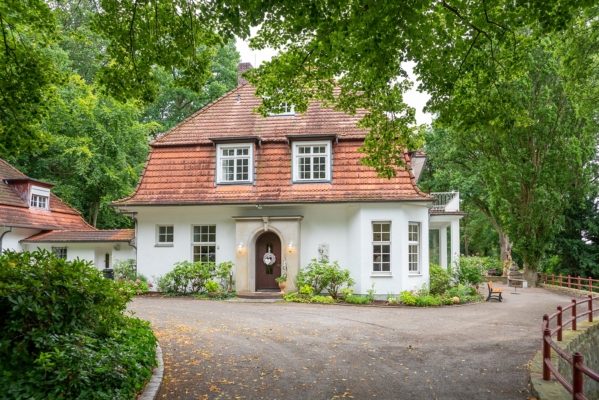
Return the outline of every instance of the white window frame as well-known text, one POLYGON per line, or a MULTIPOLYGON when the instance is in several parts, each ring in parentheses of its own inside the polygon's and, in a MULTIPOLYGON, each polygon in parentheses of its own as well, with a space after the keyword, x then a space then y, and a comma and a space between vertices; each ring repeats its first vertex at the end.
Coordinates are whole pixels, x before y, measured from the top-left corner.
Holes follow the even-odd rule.
POLYGON ((30 199, 29 203, 31 208, 34 208, 44 210, 49 210, 50 194, 50 190, 46 188, 43 188, 35 186, 31 186, 29 199, 30 199), (39 205, 42 200, 46 204, 39 205))
MULTIPOLYGON (((310 183, 317 182, 331 182, 332 170, 332 142, 328 139, 323 141, 296 141, 292 143, 292 160, 293 168, 292 175, 294 183, 302 183, 306 182, 310 183), (299 154, 299 147, 309 147, 311 146, 325 146, 325 153, 319 153, 318 156, 324 155, 325 159, 325 178, 312 179, 300 179, 300 175, 299 158, 304 158, 305 154, 299 154)), ((316 154, 310 154, 310 158, 313 158, 317 156, 316 154)), ((312 174, 315 171, 311 171, 312 174)))
POLYGON ((422 228, 421 230, 422 225, 420 222, 410 221, 408 224, 408 273, 411 275, 421 275, 421 257, 422 228), (412 240, 411 236, 410 227, 412 226, 416 226, 418 230, 417 233, 417 240, 412 240), (412 269, 414 262, 411 257, 412 255, 416 255, 416 269, 412 269), (412 252, 412 246, 416 246, 416 252, 412 252))
POLYGON ((54 247, 53 245, 52 250, 53 253, 56 258, 61 258, 66 260, 68 255, 67 247, 54 247))
POLYGON ((163 224, 159 225, 156 225, 155 234, 155 244, 156 246, 160 246, 169 247, 174 245, 174 225, 170 224, 163 224), (169 236, 168 229, 169 227, 172 228, 172 241, 160 241, 161 237, 160 228, 167 228, 167 229, 163 235, 165 236, 165 239, 168 239, 168 234, 169 236))
POLYGON ((289 103, 286 102, 282 103, 277 107, 274 108, 276 109, 280 109, 285 110, 281 113, 269 113, 270 118, 271 117, 284 116, 295 116, 296 114, 294 108, 294 104, 289 105, 289 103))
MULTIPOLYGON (((213 260, 208 260, 216 263, 216 250, 217 246, 216 241, 216 235, 217 233, 216 228, 216 224, 196 224, 191 226, 191 262, 195 262, 195 254, 196 256, 195 247, 207 246, 214 248, 214 256, 213 260), (212 242, 210 239, 211 232, 206 233, 208 236, 208 241, 202 241, 202 236, 201 238, 202 233, 200 231, 200 241, 195 240, 195 227, 214 227, 214 239, 212 242)), ((200 252, 196 254, 203 254, 200 250, 200 252)))
POLYGON ((379 276, 388 276, 392 275, 392 221, 380 221, 371 221, 371 228, 370 232, 372 257, 371 274, 379 276), (374 258, 375 254, 384 254, 381 249, 381 253, 375 253, 374 248, 376 246, 383 246, 388 244, 389 248, 389 262, 388 260, 389 267, 389 271, 382 271, 382 263, 388 263, 385 261, 379 261, 381 264, 381 271, 375 271, 374 268, 375 260, 374 258), (376 242, 374 236, 375 232, 374 228, 375 224, 389 224, 389 240, 383 240, 382 235, 380 240, 376 242))
MULTIPOLYGON (((217 184, 251 184, 254 180, 254 143, 239 143, 237 144, 217 144, 216 159, 216 180, 217 184), (222 161, 226 159, 232 159, 236 160, 248 157, 248 180, 239 180, 235 179, 231 181, 225 180, 223 178, 223 170, 222 161), (248 149, 248 156, 223 156, 221 151, 227 149, 248 149)), ((236 172, 234 175, 236 179, 236 172)))

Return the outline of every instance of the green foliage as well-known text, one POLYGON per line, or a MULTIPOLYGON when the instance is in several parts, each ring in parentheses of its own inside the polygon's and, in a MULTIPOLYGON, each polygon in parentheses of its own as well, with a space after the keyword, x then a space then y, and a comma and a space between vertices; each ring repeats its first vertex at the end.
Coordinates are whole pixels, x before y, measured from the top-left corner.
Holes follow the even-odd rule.
POLYGON ((154 73, 160 84, 160 93, 156 101, 145 108, 142 118, 143 121, 160 123, 161 128, 158 132, 165 132, 184 120, 203 107, 226 93, 238 85, 237 66, 240 61, 240 55, 236 48, 235 40, 231 39, 226 45, 219 46, 216 54, 212 60, 210 66, 211 76, 199 92, 194 91, 189 88, 175 86, 173 74, 159 68, 155 68, 154 73))
POLYGON ((350 295, 352 296, 348 296, 344 297, 344 301, 348 303, 353 304, 366 305, 371 303, 370 299, 371 298, 354 295, 350 295))
POLYGON ((452 267, 450 272, 456 282, 467 285, 478 285, 484 280, 482 278, 488 269, 495 269, 502 270, 502 265, 498 260, 488 257, 479 257, 473 256, 469 257, 461 256, 458 261, 452 267))
POLYGON ((152 367, 156 366, 155 353, 156 340, 148 322, 125 316, 126 304, 132 299, 133 292, 110 280, 103 279, 101 272, 88 262, 79 260, 71 261, 56 258, 48 251, 20 252, 4 251, 0 257, 0 327, 0 385, 6 398, 86 398, 101 399, 132 398, 150 378, 152 367))
POLYGON ((457 297, 460 299, 460 303, 475 302, 483 300, 483 295, 478 294, 476 289, 472 287, 466 286, 460 284, 449 289, 449 290, 444 294, 450 298, 457 297))
POLYGON ((434 264, 430 264, 429 271, 430 269, 430 294, 435 295, 440 295, 444 293, 449 289, 451 281, 451 277, 450 273, 441 267, 434 264))
POLYGON ((442 306, 443 302, 439 296, 430 295, 427 295, 423 296, 416 296, 415 299, 415 305, 421 307, 438 306, 442 306))
POLYGON ((287 280, 287 276, 285 275, 281 275, 281 276, 275 279, 275 281, 279 283, 286 282, 287 280))
POLYGON ((312 296, 307 294, 303 294, 294 292, 284 295, 284 299, 289 302, 308 303, 333 304, 337 301, 331 297, 316 295, 312 296))
POLYGON ((333 298, 337 299, 340 290, 345 286, 349 287, 354 285, 355 281, 351 278, 349 270, 342 270, 336 261, 331 264, 327 262, 320 262, 316 259, 312 259, 310 263, 298 273, 296 278, 297 286, 301 287, 307 285, 313 289, 313 293, 320 294, 325 288, 333 298))
POLYGON ((399 296, 400 303, 410 306, 416 305, 416 298, 417 296, 411 291, 402 291, 399 296))
POLYGON ((208 280, 205 285, 205 290, 208 292, 215 292, 219 291, 220 287, 218 283, 212 280, 208 280))
POLYGON ((152 283, 148 283, 147 281, 143 281, 139 279, 134 280, 127 280, 117 283, 122 287, 136 295, 146 294, 149 290, 149 288, 153 286, 152 283))
MULTIPOLYGON (((139 278, 136 272, 136 263, 135 259, 118 259, 113 262, 113 271, 115 280, 119 281, 128 280, 134 280, 139 278)), ((147 279, 144 280, 147 281, 147 279)))
POLYGON ((305 284, 300 287, 299 293, 305 295, 312 295, 314 291, 314 289, 309 285, 305 284))
POLYGON ((230 261, 217 264, 210 262, 195 262, 184 261, 175 263, 175 268, 163 276, 155 278, 158 290, 168 295, 181 294, 195 294, 206 291, 210 291, 207 285, 217 284, 217 291, 219 287, 224 288, 228 287, 229 274, 234 264, 230 261), (208 282, 214 282, 209 284, 208 282))
POLYGON ((375 300, 375 298, 376 290, 374 289, 375 283, 373 282, 370 289, 367 290, 367 295, 364 297, 370 301, 371 302, 375 300))

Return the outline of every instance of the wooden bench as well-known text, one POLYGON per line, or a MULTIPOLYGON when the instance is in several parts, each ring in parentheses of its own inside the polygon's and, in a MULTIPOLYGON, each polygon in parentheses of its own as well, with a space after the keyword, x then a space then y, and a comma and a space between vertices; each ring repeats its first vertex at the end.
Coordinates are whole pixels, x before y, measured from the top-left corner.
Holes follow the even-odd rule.
POLYGON ((486 270, 486 276, 497 276, 497 269, 488 269, 490 270, 486 270))
POLYGON ((493 284, 490 280, 487 284, 489 292, 488 298, 485 300, 488 301, 493 298, 493 299, 497 299, 500 302, 502 302, 502 288, 493 288, 493 284))

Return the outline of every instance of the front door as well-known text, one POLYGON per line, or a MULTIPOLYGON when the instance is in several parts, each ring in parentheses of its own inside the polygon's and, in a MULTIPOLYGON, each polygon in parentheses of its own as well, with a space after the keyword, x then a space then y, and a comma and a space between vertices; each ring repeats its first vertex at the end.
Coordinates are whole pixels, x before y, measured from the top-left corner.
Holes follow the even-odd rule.
POLYGON ((281 242, 277 234, 270 232, 264 232, 256 241, 256 258, 255 262, 256 270, 256 291, 265 290, 278 290, 279 286, 275 279, 281 276, 281 242))

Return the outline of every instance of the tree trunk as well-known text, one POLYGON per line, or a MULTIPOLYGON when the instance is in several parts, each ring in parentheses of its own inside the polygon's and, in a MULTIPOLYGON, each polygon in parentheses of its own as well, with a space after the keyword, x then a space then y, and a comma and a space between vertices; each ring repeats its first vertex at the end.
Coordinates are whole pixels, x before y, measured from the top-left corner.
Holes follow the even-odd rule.
POLYGON ((536 287, 538 282, 538 265, 539 267, 541 256, 532 261, 528 261, 525 257, 524 264, 524 268, 523 277, 527 282, 530 287, 536 287))
POLYGON ((511 256, 511 244, 510 244, 508 235, 504 233, 501 229, 501 228, 496 227, 497 231, 499 235, 500 253, 500 255, 502 263, 505 263, 507 261, 511 261, 512 257, 511 256))
POLYGON ((97 224, 97 220, 99 209, 99 201, 97 201, 96 203, 95 201, 94 208, 93 221, 92 226, 95 228, 97 224))

